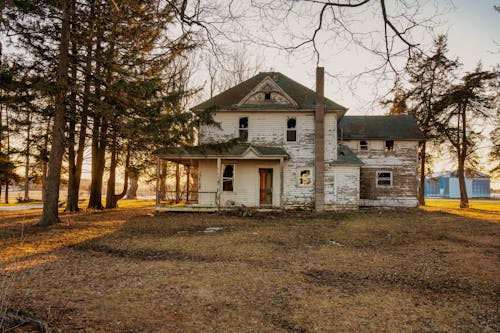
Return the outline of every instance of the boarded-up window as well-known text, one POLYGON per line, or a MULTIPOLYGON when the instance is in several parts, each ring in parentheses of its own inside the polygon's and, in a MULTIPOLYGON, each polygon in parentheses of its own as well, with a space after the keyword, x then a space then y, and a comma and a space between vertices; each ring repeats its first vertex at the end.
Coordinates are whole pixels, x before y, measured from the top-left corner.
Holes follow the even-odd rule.
POLYGON ((248 139, 248 128, 249 124, 248 121, 248 117, 240 117, 239 120, 239 136, 240 140, 246 142, 248 139))
POLYGON ((392 173, 391 171, 377 171, 377 175, 376 179, 377 183, 377 187, 391 187, 392 185, 393 180, 392 173))
POLYGON ((385 146, 385 151, 392 152, 395 150, 394 147, 394 141, 392 140, 387 140, 385 146))
POLYGON ((288 118, 287 123, 287 141, 290 142, 295 142, 297 141, 296 118, 288 118))
POLYGON ((224 167, 223 176, 223 191, 233 191, 234 173, 234 165, 227 165, 224 167))
POLYGON ((302 186, 307 186, 311 185, 312 181, 311 174, 311 170, 307 169, 306 170, 302 170, 300 171, 300 175, 299 184, 302 186))
POLYGON ((363 151, 367 151, 368 149, 368 142, 364 140, 361 140, 360 143, 360 150, 363 151))

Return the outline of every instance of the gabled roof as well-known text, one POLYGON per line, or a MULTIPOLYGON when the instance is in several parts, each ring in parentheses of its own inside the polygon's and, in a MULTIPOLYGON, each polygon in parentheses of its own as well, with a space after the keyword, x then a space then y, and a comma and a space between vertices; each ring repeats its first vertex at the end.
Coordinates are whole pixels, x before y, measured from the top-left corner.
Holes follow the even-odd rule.
POLYGON ((344 140, 357 139, 379 139, 402 140, 415 140, 424 141, 425 138, 423 134, 419 129, 415 120, 412 115, 386 115, 384 116, 344 116, 341 120, 339 124, 340 129, 339 134, 344 140))
POLYGON ((288 154, 284 149, 279 147, 261 146, 246 144, 236 144, 232 145, 216 144, 203 144, 205 145, 176 147, 168 147, 157 149, 153 154, 160 157, 181 159, 184 158, 204 158, 227 157, 243 157, 249 153, 253 153, 258 157, 266 158, 267 157, 282 157, 286 159, 288 158, 288 154))
POLYGON ((341 144, 338 145, 337 154, 337 160, 333 161, 332 164, 337 165, 362 165, 364 164, 352 151, 348 146, 341 144))
MULTIPOLYGON (((309 110, 315 108, 316 92, 291 79, 279 72, 261 72, 253 77, 225 91, 202 103, 192 108, 193 111, 199 111, 215 107, 217 111, 240 110, 289 110, 293 109, 302 110, 309 110), (271 104, 253 105, 244 104, 238 105, 257 85, 266 78, 270 78, 291 98, 296 102, 296 105, 271 104)), ((325 98, 326 107, 326 111, 335 111, 340 112, 340 118, 348 109, 329 99, 325 98)))

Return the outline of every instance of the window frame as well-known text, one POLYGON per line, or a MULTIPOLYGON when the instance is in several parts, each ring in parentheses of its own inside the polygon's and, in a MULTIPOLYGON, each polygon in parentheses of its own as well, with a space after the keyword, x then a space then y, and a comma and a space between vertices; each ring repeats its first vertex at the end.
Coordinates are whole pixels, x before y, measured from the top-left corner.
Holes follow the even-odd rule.
POLYGON ((238 137, 241 141, 246 142, 248 142, 249 138, 249 117, 247 116, 240 116, 238 119, 238 137), (247 127, 241 127, 241 120, 246 118, 247 127), (244 139, 242 139, 242 133, 246 133, 246 138, 244 139))
POLYGON ((293 143, 293 142, 297 143, 298 141, 298 134, 297 136, 298 129, 298 125, 297 118, 291 116, 286 118, 286 122, 285 137, 285 142, 289 142, 293 143), (295 140, 288 140, 288 132, 291 131, 295 131, 295 140), (288 121, 292 119, 296 120, 295 121, 295 127, 293 128, 289 128, 288 125, 288 121))
POLYGON ((385 170, 377 170, 376 172, 375 183, 377 188, 389 188, 393 187, 393 171, 385 170), (380 184, 379 181, 381 180, 385 180, 383 181, 389 180, 389 184, 380 184), (382 177, 381 179, 380 174, 387 173, 389 174, 389 177, 382 177))
POLYGON ((221 169, 222 173, 221 177, 222 179, 222 191, 225 192, 234 192, 234 188, 235 170, 235 164, 231 163, 229 164, 223 164, 222 171, 221 169), (227 166, 232 166, 232 177, 224 177, 224 173, 227 166), (228 181, 232 182, 231 183, 231 190, 228 190, 224 189, 224 183, 228 181))
POLYGON ((312 169, 308 168, 304 169, 300 169, 299 172, 299 178, 298 176, 299 186, 302 187, 311 187, 313 183, 313 176, 312 169), (302 173, 304 172, 308 172, 309 174, 309 183, 307 184, 303 184, 302 181, 302 173))

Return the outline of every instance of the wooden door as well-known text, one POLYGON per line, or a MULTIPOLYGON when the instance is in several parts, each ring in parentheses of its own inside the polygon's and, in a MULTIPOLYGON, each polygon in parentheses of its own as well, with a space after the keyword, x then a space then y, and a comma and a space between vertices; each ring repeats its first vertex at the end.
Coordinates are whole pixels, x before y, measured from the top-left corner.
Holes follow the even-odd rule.
POLYGON ((259 169, 260 181, 260 205, 263 206, 272 206, 272 197, 273 169, 261 169, 263 168, 259 169))

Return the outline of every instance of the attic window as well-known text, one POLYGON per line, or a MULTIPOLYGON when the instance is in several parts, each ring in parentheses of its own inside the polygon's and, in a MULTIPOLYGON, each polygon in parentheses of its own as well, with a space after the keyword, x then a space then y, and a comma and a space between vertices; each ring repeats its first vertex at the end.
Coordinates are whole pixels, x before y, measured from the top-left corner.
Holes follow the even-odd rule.
POLYGON ((360 140, 360 145, 359 147, 361 148, 358 148, 362 151, 367 151, 368 149, 368 142, 364 140, 363 140, 361 142, 360 140))
POLYGON ((248 117, 240 117, 239 120, 239 136, 240 140, 246 142, 248 139, 248 117))
POLYGON ((287 142, 295 142, 297 141, 296 128, 296 118, 288 118, 287 121, 287 142))
POLYGON ((385 146, 385 151, 389 152, 393 152, 394 150, 394 141, 392 140, 387 140, 385 146))
POLYGON ((264 94, 264 99, 267 100, 271 100, 271 94, 272 93, 268 92, 264 94))

